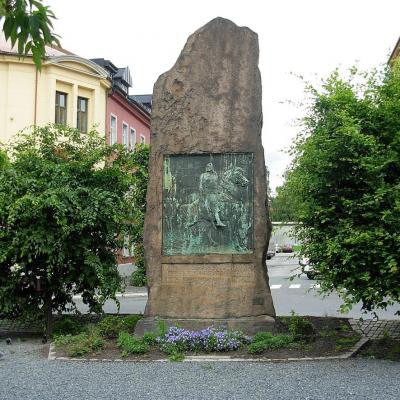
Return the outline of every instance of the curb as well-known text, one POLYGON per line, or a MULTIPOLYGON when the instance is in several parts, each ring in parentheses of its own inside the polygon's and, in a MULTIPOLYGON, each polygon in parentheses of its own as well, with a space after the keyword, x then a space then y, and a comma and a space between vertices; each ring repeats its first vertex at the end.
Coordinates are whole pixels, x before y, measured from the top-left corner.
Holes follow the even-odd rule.
MULTIPOLYGON (((341 360, 350 358, 356 355, 360 350, 370 339, 364 337, 359 340, 350 350, 342 354, 336 356, 314 357, 293 358, 279 359, 257 358, 237 358, 229 356, 186 356, 181 362, 252 362, 259 363, 282 362, 305 361, 341 360)), ((106 359, 82 358, 58 357, 57 358, 54 344, 50 342, 48 360, 55 361, 66 361, 101 362, 115 362, 138 363, 150 363, 169 362, 169 359, 143 360, 106 359)))

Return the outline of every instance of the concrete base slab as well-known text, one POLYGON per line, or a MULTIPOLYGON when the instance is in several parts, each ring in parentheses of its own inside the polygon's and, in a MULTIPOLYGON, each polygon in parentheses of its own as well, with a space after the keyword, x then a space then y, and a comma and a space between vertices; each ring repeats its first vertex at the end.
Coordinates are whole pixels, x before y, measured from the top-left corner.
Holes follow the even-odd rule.
POLYGON ((235 318, 217 319, 177 319, 173 318, 151 317, 144 318, 138 321, 135 330, 135 335, 142 335, 146 332, 157 331, 157 322, 161 321, 165 322, 168 327, 173 326, 178 326, 186 329, 195 330, 200 330, 211 326, 217 328, 223 329, 238 330, 242 331, 246 334, 251 336, 260 331, 266 331, 275 332, 276 329, 275 320, 272 316, 265 315, 255 316, 235 318))

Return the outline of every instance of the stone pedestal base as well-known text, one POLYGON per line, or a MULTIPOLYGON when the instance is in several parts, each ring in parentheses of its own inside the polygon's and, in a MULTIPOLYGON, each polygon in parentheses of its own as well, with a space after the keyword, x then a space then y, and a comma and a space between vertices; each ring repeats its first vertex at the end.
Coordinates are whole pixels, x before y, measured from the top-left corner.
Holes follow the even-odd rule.
POLYGON ((242 331, 246 334, 252 336, 257 332, 264 331, 275 332, 276 328, 275 319, 270 316, 264 315, 259 316, 243 317, 237 318, 215 319, 189 319, 157 318, 149 317, 139 320, 135 329, 135 334, 141 336, 146 332, 157 331, 157 321, 164 321, 169 326, 178 326, 186 329, 195 330, 200 330, 211 326, 222 329, 238 330, 242 331))

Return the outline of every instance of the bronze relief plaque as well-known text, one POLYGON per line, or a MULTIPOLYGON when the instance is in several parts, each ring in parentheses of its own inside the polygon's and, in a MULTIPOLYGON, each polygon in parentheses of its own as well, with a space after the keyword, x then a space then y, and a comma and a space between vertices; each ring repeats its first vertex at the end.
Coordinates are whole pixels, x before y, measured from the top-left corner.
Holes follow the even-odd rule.
POLYGON ((220 254, 245 254, 253 252, 253 192, 254 188, 253 169, 253 153, 228 153, 224 154, 174 155, 164 156, 163 178, 163 255, 220 254))

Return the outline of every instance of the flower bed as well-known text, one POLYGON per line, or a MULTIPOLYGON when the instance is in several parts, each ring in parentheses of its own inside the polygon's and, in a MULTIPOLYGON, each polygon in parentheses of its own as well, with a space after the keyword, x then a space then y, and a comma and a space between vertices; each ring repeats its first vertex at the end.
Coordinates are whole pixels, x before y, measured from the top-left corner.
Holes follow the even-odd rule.
POLYGON ((105 318, 97 324, 84 327, 82 332, 77 335, 61 335, 55 338, 56 356, 60 357, 78 357, 96 359, 114 359, 141 360, 169 359, 173 361, 180 361, 187 355, 210 354, 222 354, 239 358, 289 358, 329 356, 341 354, 351 348, 360 338, 356 333, 352 331, 346 319, 332 318, 300 317, 295 315, 277 320, 278 331, 274 333, 268 332, 260 332, 252 338, 245 335, 239 331, 226 330, 210 327, 197 331, 188 330, 176 326, 168 327, 160 320, 157 332, 149 332, 141 337, 133 336, 134 324, 138 319, 132 316, 123 318, 115 316, 105 318))

